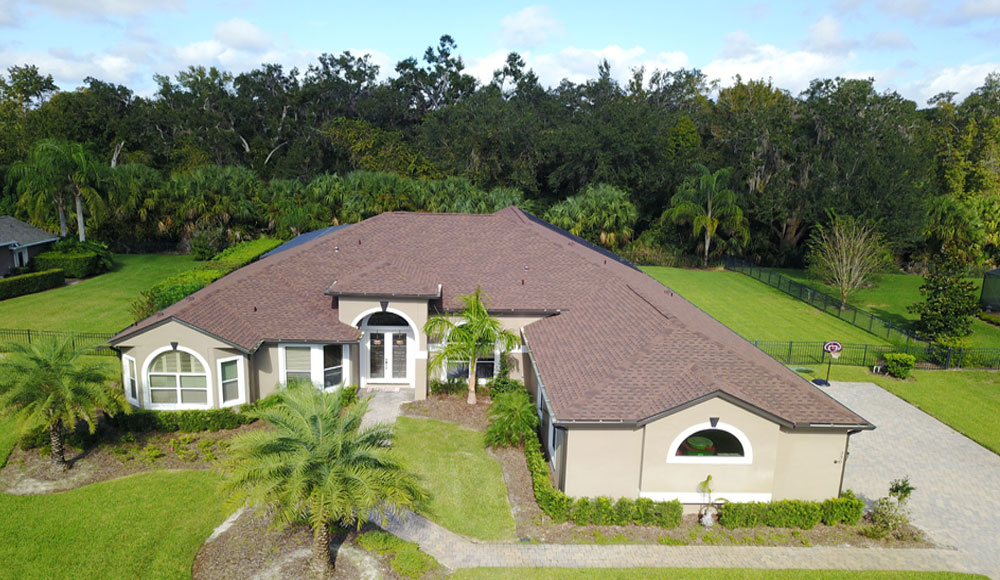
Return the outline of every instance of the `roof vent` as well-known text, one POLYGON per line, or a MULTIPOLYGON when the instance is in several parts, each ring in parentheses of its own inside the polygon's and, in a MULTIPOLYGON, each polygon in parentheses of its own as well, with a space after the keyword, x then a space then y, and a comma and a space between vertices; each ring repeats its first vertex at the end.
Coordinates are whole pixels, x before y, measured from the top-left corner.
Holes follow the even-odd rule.
POLYGON ((339 253, 339 245, 338 245, 334 247, 334 249, 335 253, 339 253))
POLYGON ((257 312, 257 310, 258 310, 256 306, 253 307, 253 312, 257 312))
POLYGON ((710 417, 710 423, 712 428, 716 428, 719 422, 720 418, 718 417, 710 417))

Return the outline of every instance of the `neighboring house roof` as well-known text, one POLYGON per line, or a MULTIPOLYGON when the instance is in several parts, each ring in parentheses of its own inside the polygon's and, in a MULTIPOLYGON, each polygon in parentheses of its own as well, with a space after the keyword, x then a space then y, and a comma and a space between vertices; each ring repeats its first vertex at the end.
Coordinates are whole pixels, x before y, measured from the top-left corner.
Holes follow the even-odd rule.
POLYGON ((59 237, 9 216, 0 216, 0 246, 28 246, 48 242, 58 241, 59 237))
POLYGON ((298 246, 312 240, 326 235, 332 232, 349 226, 349 223, 344 225, 337 225, 324 228, 301 234, 277 247, 262 255, 262 259, 298 246))
POLYGON ((557 421, 643 423, 711 397, 723 397, 788 426, 820 425, 871 429, 870 424, 628 262, 513 207, 488 215, 389 212, 317 237, 238 270, 158 314, 116 335, 113 344, 165 320, 178 320, 250 351, 272 339, 343 343, 360 339, 360 329, 340 323, 334 296, 371 295, 427 297, 446 312, 461 309, 459 297, 482 286, 490 311, 535 313, 548 316, 525 327, 523 333, 557 421))

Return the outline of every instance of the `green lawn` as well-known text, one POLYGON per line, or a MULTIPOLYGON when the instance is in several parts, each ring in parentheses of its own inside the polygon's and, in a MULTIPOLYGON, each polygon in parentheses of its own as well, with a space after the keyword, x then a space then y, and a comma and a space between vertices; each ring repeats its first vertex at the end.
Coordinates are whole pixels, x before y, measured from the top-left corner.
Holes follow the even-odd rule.
POLYGON ((192 268, 194 264, 193 257, 186 255, 157 255, 115 255, 115 267, 109 272, 72 285, 0 301, 0 327, 7 328, 51 330, 70 330, 82 332, 117 332, 134 322, 128 307, 142 290, 173 274, 192 268))
MULTIPOLYGON (((917 316, 907 311, 907 306, 923 299, 918 289, 923 282, 922 276, 899 273, 892 273, 879 276, 876 287, 868 289, 860 289, 852 296, 850 303, 855 305, 895 324, 906 327, 911 327, 917 316)), ((1000 346, 1000 328, 975 318, 973 322, 973 334, 966 338, 969 345, 975 347, 1000 346)), ((812 277, 807 271, 799 269, 777 269, 776 271, 792 279, 811 287, 835 296, 840 294, 831 287, 812 277)), ((982 278, 969 278, 979 288, 982 284, 982 278)))
POLYGON ((643 267, 646 273, 672 289, 748 340, 818 341, 835 340, 848 343, 887 344, 885 340, 840 320, 745 275, 721 270, 694 270, 660 267, 643 267))
POLYGON ((418 473, 431 494, 429 505, 420 510, 421 514, 457 533, 483 540, 505 540, 514 538, 515 526, 500 465, 497 461, 486 453, 482 432, 465 429, 456 424, 436 420, 399 417, 396 422, 394 444, 409 468, 418 473))
POLYGON ((0 418, 0 469, 4 466, 8 457, 17 441, 17 434, 15 428, 15 420, 12 418, 0 418))
MULTIPOLYGON (((910 379, 900 380, 884 375, 873 375, 862 367, 834 366, 831 373, 831 381, 873 382, 914 405, 994 452, 1000 454, 1000 422, 996 421, 1000 413, 1000 372, 990 371, 928 371, 914 370, 910 379)), ((815 373, 805 377, 825 376, 825 368, 814 367, 815 373)))
POLYGON ((147 578, 151 579, 190 578, 195 555, 212 530, 224 520, 227 514, 217 493, 218 475, 205 471, 158 471, 91 485, 64 493, 29 496, 0 495, 0 578, 11 579, 147 578))
POLYGON ((944 572, 867 571, 809 570, 724 569, 666 568, 581 569, 569 568, 475 568, 459 570, 451 576, 451 580, 573 580, 580 578, 599 580, 769 580, 957 580, 987 579, 987 576, 944 572))

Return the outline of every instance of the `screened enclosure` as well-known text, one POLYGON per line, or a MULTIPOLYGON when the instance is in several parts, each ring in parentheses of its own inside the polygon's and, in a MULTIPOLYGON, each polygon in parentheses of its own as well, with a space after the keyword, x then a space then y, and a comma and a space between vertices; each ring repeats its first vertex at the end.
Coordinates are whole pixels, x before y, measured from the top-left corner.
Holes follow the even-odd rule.
POLYGON ((985 310, 989 310, 995 312, 1000 312, 1000 269, 995 269, 985 273, 980 301, 981 307, 985 310))

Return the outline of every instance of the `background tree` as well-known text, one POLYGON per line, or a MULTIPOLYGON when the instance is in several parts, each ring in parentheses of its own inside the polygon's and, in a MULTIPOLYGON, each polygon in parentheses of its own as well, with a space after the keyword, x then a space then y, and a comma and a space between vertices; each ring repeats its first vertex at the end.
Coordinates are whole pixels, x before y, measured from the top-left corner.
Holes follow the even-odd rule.
POLYGON ((437 370, 449 361, 468 361, 468 404, 472 405, 476 404, 476 364, 481 356, 491 356, 497 347, 505 355, 519 344, 519 337, 511 331, 504 329, 500 321, 489 314, 480 286, 471 294, 458 297, 463 305, 455 320, 449 317, 440 315, 432 317, 425 324, 424 331, 428 336, 441 337, 444 346, 429 360, 429 367, 437 370))
POLYGON ((545 219, 551 223, 591 242, 612 249, 622 246, 632 238, 638 214, 627 193, 620 189, 604 183, 587 186, 583 192, 551 207, 545 214, 545 219))
POLYGON ((831 214, 831 222, 825 226, 821 224, 817 225, 809 241, 807 259, 809 271, 815 276, 838 290, 841 300, 840 309, 844 308, 850 296, 853 292, 871 282, 874 276, 888 267, 891 263, 889 247, 884 240, 884 236, 870 224, 858 218, 831 214))
POLYGON ((726 186, 732 171, 729 167, 711 172, 703 164, 695 164, 693 167, 697 173, 685 179, 671 200, 671 207, 663 213, 661 220, 692 224, 693 236, 704 235, 701 244, 703 256, 703 265, 707 267, 713 238, 721 231, 731 236, 729 246, 735 248, 742 247, 750 237, 746 219, 737 201, 736 194, 726 186))
POLYGON ((0 414, 16 417, 19 432, 43 427, 49 433, 52 462, 61 469, 68 469, 64 451, 64 440, 67 430, 75 429, 78 421, 85 420, 92 434, 96 429, 98 410, 110 415, 131 410, 121 389, 108 386, 109 377, 104 364, 81 358, 90 349, 74 349, 70 338, 35 341, 31 344, 11 343, 4 348, 9 354, 0 359, 0 414))
POLYGON ((331 568, 330 552, 331 525, 359 527, 372 518, 414 507, 426 497, 415 476, 405 470, 389 445, 393 436, 392 426, 384 423, 362 428, 362 418, 367 411, 369 398, 348 406, 339 392, 326 393, 307 384, 292 387, 278 392, 276 404, 252 412, 254 416, 267 422, 272 428, 248 433, 233 438, 229 447, 228 474, 222 485, 233 508, 248 504, 269 509, 278 527, 306 521, 314 533, 313 553, 315 570, 323 577, 331 568))
POLYGON ((920 288, 924 301, 915 303, 908 307, 909 311, 920 316, 916 326, 919 332, 932 339, 957 338, 970 334, 972 318, 979 310, 978 298, 976 285, 965 278, 967 271, 959 259, 952 255, 943 254, 935 262, 920 288))

